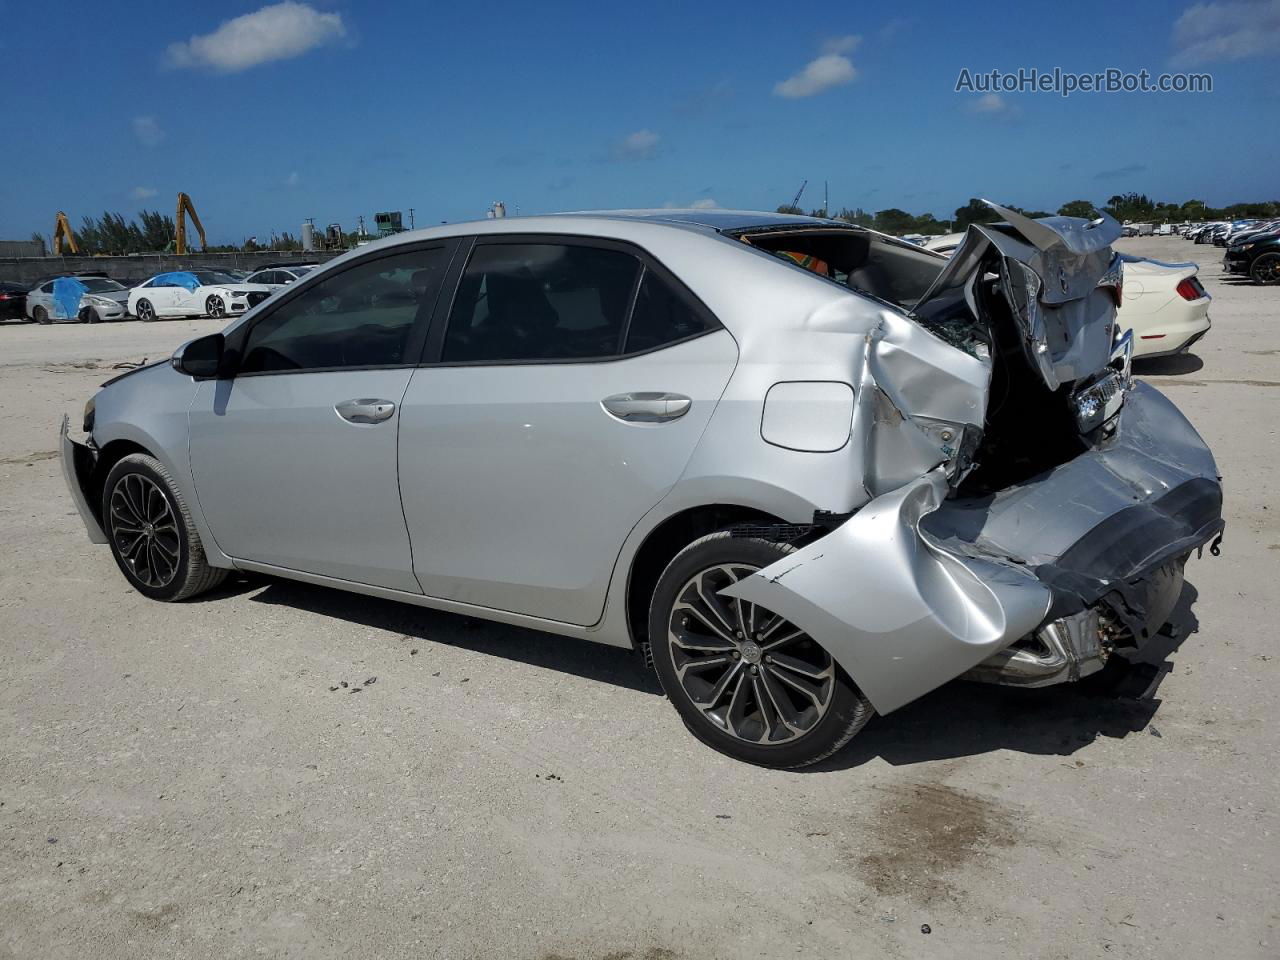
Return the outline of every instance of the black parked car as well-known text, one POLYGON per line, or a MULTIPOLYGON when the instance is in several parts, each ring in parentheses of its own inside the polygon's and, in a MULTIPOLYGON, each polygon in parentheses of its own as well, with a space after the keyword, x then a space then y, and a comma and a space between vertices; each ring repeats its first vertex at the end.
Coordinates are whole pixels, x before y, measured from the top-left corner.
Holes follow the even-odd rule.
POLYGON ((8 282, 0 282, 0 321, 9 320, 26 321, 26 301, 27 285, 8 282))
POLYGON ((1248 237, 1243 243, 1234 244, 1228 248, 1223 263, 1224 270, 1229 273, 1248 275, 1258 284, 1271 285, 1280 283, 1280 231, 1248 237))

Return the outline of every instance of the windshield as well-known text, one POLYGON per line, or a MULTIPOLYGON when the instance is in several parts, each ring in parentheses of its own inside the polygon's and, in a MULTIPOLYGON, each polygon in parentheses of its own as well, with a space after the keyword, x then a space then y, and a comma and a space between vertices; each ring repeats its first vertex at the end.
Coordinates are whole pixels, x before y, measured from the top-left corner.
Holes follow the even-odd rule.
POLYGON ((227 273, 219 271, 195 271, 194 274, 200 284, 205 286, 210 285, 236 283, 240 282, 237 278, 227 273))
POLYGON ((81 283, 85 286, 88 292, 94 293, 120 291, 126 289, 123 285, 113 280, 102 278, 78 278, 81 283))

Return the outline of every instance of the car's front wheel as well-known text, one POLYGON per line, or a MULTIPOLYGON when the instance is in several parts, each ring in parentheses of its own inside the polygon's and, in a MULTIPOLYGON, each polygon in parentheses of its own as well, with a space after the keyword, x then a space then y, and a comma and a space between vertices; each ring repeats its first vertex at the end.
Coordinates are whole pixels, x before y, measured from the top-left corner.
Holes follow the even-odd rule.
POLYGON ((225 303, 221 297, 216 295, 210 295, 206 301, 206 313, 209 317, 217 319, 225 317, 227 312, 225 303))
POLYGON ((210 565, 189 512, 176 485, 162 464, 147 454, 132 454, 121 459, 109 472, 104 489, 102 515, 113 556, 126 578, 139 592, 153 599, 170 602, 183 600, 213 588, 225 578, 227 571, 210 565))
POLYGON ((692 733, 703 742, 737 759, 768 767, 796 768, 820 761, 841 749, 874 715, 874 709, 828 652, 802 629, 763 607, 721 595, 719 591, 787 556, 792 547, 723 530, 694 541, 671 561, 656 586, 650 610, 649 637, 654 664, 665 692, 692 733))
POLYGON ((93 307, 83 307, 79 314, 79 319, 82 323, 89 324, 93 324, 101 321, 96 311, 93 307))
POLYGON ((52 322, 46 309, 40 306, 36 306, 33 310, 32 317, 38 324, 46 325, 52 322))
POLYGON ((1280 283, 1280 253, 1267 253, 1259 256, 1255 259, 1250 269, 1251 278, 1257 283, 1263 285, 1272 285, 1280 283))
POLYGON ((156 320, 156 314, 153 306, 147 299, 142 299, 137 302, 135 309, 135 313, 138 319, 143 322, 150 322, 156 320))

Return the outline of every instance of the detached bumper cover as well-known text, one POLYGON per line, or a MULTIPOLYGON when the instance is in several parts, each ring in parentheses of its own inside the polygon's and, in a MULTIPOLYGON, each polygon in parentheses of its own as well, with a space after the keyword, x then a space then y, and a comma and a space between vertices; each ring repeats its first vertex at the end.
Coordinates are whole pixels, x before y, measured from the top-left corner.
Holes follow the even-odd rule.
POLYGON ((104 544, 108 542, 97 517, 90 507, 84 483, 91 476, 95 462, 94 452, 88 447, 74 442, 69 435, 69 419, 64 415, 60 430, 60 451, 63 476, 72 499, 85 525, 89 540, 96 544, 104 544))
POLYGON ((860 687, 879 713, 891 711, 965 672, 1046 625, 1106 603, 1141 636, 1169 611, 1151 598, 1167 593, 1152 586, 1167 578, 1167 569, 1222 532, 1220 479, 1212 455, 1194 429, 1166 397, 1143 383, 1130 391, 1116 433, 1077 458, 1022 484, 978 500, 945 500, 949 487, 938 469, 870 502, 840 528, 724 591, 762 605, 786 617, 820 641, 860 687))

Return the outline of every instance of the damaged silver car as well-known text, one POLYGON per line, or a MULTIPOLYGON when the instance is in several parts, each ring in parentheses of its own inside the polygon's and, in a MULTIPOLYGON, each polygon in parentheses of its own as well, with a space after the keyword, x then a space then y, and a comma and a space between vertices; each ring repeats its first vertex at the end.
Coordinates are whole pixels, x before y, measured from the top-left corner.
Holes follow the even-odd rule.
POLYGON ((703 742, 746 762, 801 767, 834 753, 868 721, 961 676, 1030 687, 1074 681, 1140 645, 1164 625, 1179 595, 1186 559, 1221 538, 1221 483, 1211 452, 1169 399, 1129 377, 1130 344, 1113 322, 1123 276, 1110 245, 1120 232, 1114 220, 1030 219, 997 207, 1005 223, 971 227, 950 262, 846 222, 719 211, 643 211, 501 219, 400 234, 333 260, 215 334, 186 343, 170 360, 111 380, 86 407, 83 440, 62 424, 65 479, 93 541, 108 544, 125 578, 145 596, 170 602, 195 597, 233 570, 254 571, 635 649, 651 663, 685 724, 703 742))

